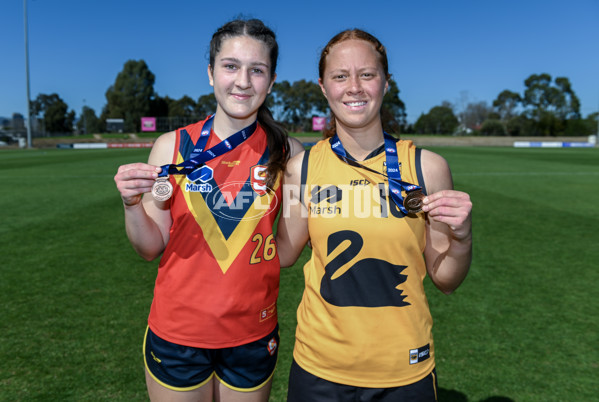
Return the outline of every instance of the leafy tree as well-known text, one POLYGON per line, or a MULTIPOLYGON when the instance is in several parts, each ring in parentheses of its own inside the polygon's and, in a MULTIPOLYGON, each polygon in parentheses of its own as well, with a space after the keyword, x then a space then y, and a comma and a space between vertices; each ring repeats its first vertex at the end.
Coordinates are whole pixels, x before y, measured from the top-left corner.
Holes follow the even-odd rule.
POLYGON ((566 122, 558 118, 556 114, 546 110, 539 111, 539 112, 534 120, 536 123, 536 130, 534 131, 536 135, 551 136, 555 136, 563 133, 565 126, 566 122))
POLYGON ((532 74, 524 81, 525 89, 522 96, 509 90, 503 90, 494 101, 493 105, 505 127, 507 135, 538 135, 553 136, 560 135, 577 130, 584 125, 576 121, 581 119, 580 112, 580 102, 573 90, 568 77, 557 77, 554 81, 548 73, 532 74), (520 105, 524 108, 519 117, 515 110, 520 105))
POLYGON ((580 102, 578 98, 575 94, 567 77, 556 77, 555 84, 561 91, 563 95, 559 97, 559 101, 556 106, 558 117, 563 120, 570 119, 581 119, 580 110, 580 102))
POLYGON ((413 129, 415 133, 420 134, 431 133, 432 127, 428 113, 427 114, 421 113, 421 114, 413 126, 413 129))
POLYGON ((594 112, 596 113, 589 114, 585 120, 585 124, 587 125, 589 135, 594 133, 595 134, 599 136, 599 112, 594 112))
POLYGON ((480 129, 484 121, 487 120, 492 112, 492 108, 484 100, 479 102, 475 102, 469 103, 461 114, 461 122, 464 127, 472 130, 476 130, 480 129))
POLYGON ((162 97, 156 94, 153 98, 150 103, 150 111, 149 116, 161 117, 168 116, 169 112, 169 105, 172 99, 167 96, 166 97, 162 97))
POLYGON ((504 126, 501 121, 494 119, 486 119, 482 124, 480 128, 480 134, 487 136, 502 136, 506 135, 506 131, 504 126))
POLYGON ((144 60, 129 60, 124 65, 123 69, 117 76, 114 84, 108 88, 105 95, 107 100, 107 104, 104 112, 106 118, 124 118, 125 122, 125 130, 130 131, 140 131, 141 117, 149 115, 155 94, 153 87, 155 80, 155 76, 149 69, 144 60))
POLYGON ((196 112, 197 106, 195 101, 189 96, 185 95, 181 99, 177 100, 171 100, 168 105, 168 117, 192 117, 196 116, 196 112))
POLYGON ((73 129, 73 124, 75 117, 75 111, 68 111, 68 105, 55 93, 49 95, 43 94, 39 94, 35 100, 31 102, 31 112, 33 116, 37 118, 42 117, 45 130, 48 133, 71 133, 73 129))
POLYGON ((524 135, 524 130, 526 123, 527 118, 522 115, 512 117, 512 118, 505 123, 506 130, 506 134, 510 136, 517 136, 524 135))
POLYGON ((597 133, 597 124, 596 117, 599 113, 594 113, 595 119, 593 119, 592 115, 587 116, 587 118, 583 119, 574 119, 566 120, 566 126, 564 132, 564 136, 588 136, 597 133))
POLYGON ((512 118, 505 124, 505 128, 507 135, 514 136, 521 136, 530 135, 534 132, 536 124, 534 120, 529 119, 525 114, 521 114, 512 118))
POLYGON ((549 74, 544 73, 542 74, 533 74, 524 81, 526 88, 524 92, 523 102, 524 106, 529 107, 529 115, 532 117, 539 117, 541 112, 548 109, 552 101, 556 96, 555 91, 557 89, 550 87, 552 78, 549 74))
POLYGON ((399 97, 400 90, 399 89, 396 82, 392 79, 390 79, 387 93, 384 95, 383 102, 381 109, 381 117, 384 129, 387 131, 398 134, 404 132, 406 124, 406 116, 405 104, 399 97))
POLYGON ((458 126, 459 122, 452 109, 452 108, 445 104, 446 105, 433 107, 427 114, 422 114, 413 126, 416 133, 424 134, 428 134, 432 133, 437 134, 452 134, 458 126))
POLYGON ((517 93, 507 90, 503 90, 493 102, 493 106, 498 113, 501 120, 505 122, 509 121, 511 119, 517 115, 516 108, 521 104, 522 100, 521 96, 517 93))
POLYGON ((272 97, 268 105, 273 108, 276 118, 286 124, 288 128, 292 131, 302 130, 307 131, 311 130, 311 119, 314 114, 325 113, 328 107, 326 99, 323 95, 319 85, 316 83, 302 79, 291 84, 287 80, 280 83, 274 83, 272 91, 272 97))
POLYGON ((526 87, 522 101, 527 110, 529 116, 539 122, 545 120, 544 127, 548 118, 547 113, 554 115, 558 120, 565 120, 571 118, 580 118, 580 102, 572 89, 568 78, 564 77, 557 77, 553 86, 550 74, 545 73, 541 74, 533 74, 524 81, 526 87))
POLYGON ((287 125, 287 122, 284 117, 286 110, 285 101, 288 96, 287 94, 289 93, 291 85, 288 81, 284 80, 284 81, 274 83, 272 89, 271 94, 267 97, 266 102, 267 105, 271 111, 275 119, 284 124, 287 125))
POLYGON ((94 133, 99 133, 105 131, 105 126, 102 122, 96 115, 94 110, 87 106, 83 106, 81 116, 77 123, 77 128, 78 132, 85 134, 94 133))
POLYGON ((216 112, 217 102, 214 93, 209 94, 200 96, 196 104, 195 112, 198 117, 202 119, 216 112))

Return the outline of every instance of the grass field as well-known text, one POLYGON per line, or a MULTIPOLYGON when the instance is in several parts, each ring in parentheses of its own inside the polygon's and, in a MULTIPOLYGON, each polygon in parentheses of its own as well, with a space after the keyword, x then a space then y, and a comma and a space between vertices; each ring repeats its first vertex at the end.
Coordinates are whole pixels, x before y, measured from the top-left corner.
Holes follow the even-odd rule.
MULTIPOLYGON (((597 379, 599 375, 599 263, 599 149, 430 148, 449 159, 457 189, 469 192, 474 204, 474 260, 470 274, 463 285, 451 296, 445 296, 426 281, 433 318, 441 401, 597 401, 597 379)), ((121 201, 112 179, 119 164, 146 160, 149 150, 48 150, 0 150, 0 245, 2 260, 0 287, 1 320, 0 325, 0 401, 146 401, 141 347, 158 262, 144 262, 131 248, 125 234, 121 201)), ((303 287, 301 266, 307 257, 306 250, 296 266, 282 271, 279 306, 282 346, 271 401, 284 401, 294 335, 295 312, 303 287)))

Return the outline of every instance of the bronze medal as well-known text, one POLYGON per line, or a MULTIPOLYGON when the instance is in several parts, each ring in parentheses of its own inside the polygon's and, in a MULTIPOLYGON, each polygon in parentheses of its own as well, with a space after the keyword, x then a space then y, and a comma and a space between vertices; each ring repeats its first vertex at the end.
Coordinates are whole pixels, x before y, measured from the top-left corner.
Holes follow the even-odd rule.
POLYGON ((161 177, 157 179, 153 185, 152 190, 152 194, 154 198, 158 201, 166 201, 171 197, 173 192, 173 188, 170 182, 167 177, 161 177))
POLYGON ((425 196, 421 191, 412 191, 407 194, 404 200, 403 205, 409 214, 414 214, 422 211, 423 200, 425 196))

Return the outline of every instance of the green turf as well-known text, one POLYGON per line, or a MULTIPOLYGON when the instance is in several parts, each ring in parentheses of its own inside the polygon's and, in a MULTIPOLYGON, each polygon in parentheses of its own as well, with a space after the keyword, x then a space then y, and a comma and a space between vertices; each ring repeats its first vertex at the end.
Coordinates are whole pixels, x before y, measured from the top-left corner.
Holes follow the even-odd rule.
MULTIPOLYGON (((430 148, 446 157, 452 168, 456 188, 470 193, 474 204, 474 259, 471 272, 463 285, 451 296, 444 295, 425 282, 435 323, 434 330, 441 401, 582 401, 597 400, 595 383, 598 376, 599 256, 599 149, 430 148)), ((145 262, 134 253, 125 236, 122 208, 113 177, 119 164, 147 160, 148 149, 84 150, 0 150, 0 248, 2 254, 0 344, 0 401, 80 401, 146 401, 141 347, 158 262, 145 262)), ((305 250, 298 264, 282 271, 279 306, 282 346, 271 401, 284 401, 294 335, 295 312, 303 287, 302 263, 309 257, 305 250)))

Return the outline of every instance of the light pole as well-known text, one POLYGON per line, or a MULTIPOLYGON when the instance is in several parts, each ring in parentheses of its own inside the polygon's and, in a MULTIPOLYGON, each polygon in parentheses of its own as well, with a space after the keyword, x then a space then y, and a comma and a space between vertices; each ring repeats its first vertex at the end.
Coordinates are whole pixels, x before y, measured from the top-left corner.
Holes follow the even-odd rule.
POLYGON ((84 122, 84 128, 83 126, 84 131, 84 135, 87 134, 86 114, 85 102, 86 102, 84 98, 83 101, 83 106, 84 104, 82 111, 83 118, 84 122))
POLYGON ((32 126, 30 106, 30 92, 29 69, 29 62, 28 39, 28 23, 27 4, 27 0, 23 0, 24 10, 24 23, 25 53, 26 75, 27 99, 27 147, 32 149, 32 140, 31 136, 32 126))

